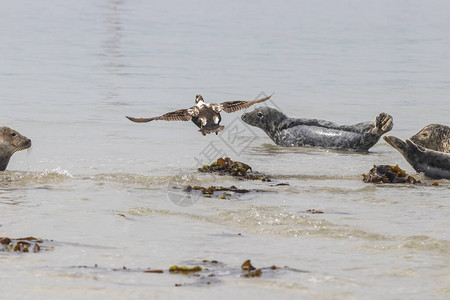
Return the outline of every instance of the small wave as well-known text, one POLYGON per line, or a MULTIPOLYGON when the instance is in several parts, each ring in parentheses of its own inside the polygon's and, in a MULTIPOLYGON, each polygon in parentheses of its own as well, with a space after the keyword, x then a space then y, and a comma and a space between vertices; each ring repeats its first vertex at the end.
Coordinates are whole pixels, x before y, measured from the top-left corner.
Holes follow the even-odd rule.
POLYGON ((421 235, 419 236, 412 236, 407 238, 402 242, 401 247, 404 248, 423 250, 437 251, 443 253, 450 253, 450 241, 433 238, 428 236, 421 235))
POLYGON ((95 181, 107 182, 118 183, 129 185, 142 186, 149 186, 147 185, 159 186, 167 184, 173 176, 163 176, 159 177, 142 175, 137 174, 125 173, 113 173, 109 174, 98 174, 83 178, 88 179, 95 181))
POLYGON ((389 239, 381 234, 371 233, 345 225, 339 225, 320 218, 304 214, 301 215, 281 210, 279 207, 262 207, 250 206, 241 210, 228 211, 220 212, 213 216, 202 216, 184 212, 175 212, 167 210, 162 210, 143 208, 135 208, 128 211, 129 214, 140 216, 152 215, 171 216, 182 216, 204 222, 214 223, 219 225, 232 226, 243 228, 248 232, 256 234, 291 236, 317 236, 336 239, 345 239, 358 238, 375 241, 385 240, 389 239))
POLYGON ((228 182, 243 182, 240 179, 229 176, 221 176, 210 173, 186 172, 180 172, 174 175, 158 176, 152 176, 128 173, 121 173, 99 174, 81 178, 96 181, 116 183, 127 185, 140 186, 148 188, 151 187, 159 188, 164 186, 168 186, 178 188, 183 188, 188 185, 194 186, 199 185, 203 186, 208 185, 217 185, 228 182))
POLYGON ((61 183, 70 178, 73 177, 68 171, 57 168, 52 170, 47 170, 43 172, 23 172, 5 171, 0 174, 0 187, 23 186, 27 186, 35 184, 57 184, 61 183))
POLYGON ((317 175, 299 174, 285 175, 279 174, 277 175, 273 175, 272 178, 282 180, 287 180, 292 179, 290 180, 315 181, 336 180, 358 180, 362 181, 362 174, 346 176, 344 175, 317 175))
POLYGON ((183 187, 186 185, 198 184, 205 181, 205 176, 195 173, 181 173, 183 172, 174 175, 162 176, 150 176, 137 174, 125 173, 97 174, 98 175, 89 176, 87 179, 98 181, 118 183, 127 185, 142 186, 153 186, 158 187, 171 185, 177 187, 183 187))
POLYGON ((394 251, 398 250, 403 249, 432 252, 436 252, 442 254, 446 254, 450 253, 450 241, 446 240, 439 239, 427 236, 421 235, 416 236, 411 236, 404 238, 400 238, 396 239, 392 238, 388 243, 379 244, 375 245, 365 245, 365 247, 377 250, 384 251, 394 251))
POLYGON ((397 251, 403 249, 410 251, 429 252, 433 252, 441 254, 446 254, 450 253, 450 241, 424 236, 399 237, 369 232, 347 225, 336 224, 321 218, 317 215, 312 216, 307 214, 301 214, 285 211, 277 207, 262 207, 250 206, 245 209, 219 212, 215 215, 211 216, 206 216, 198 215, 186 212, 177 212, 166 210, 162 210, 139 207, 131 209, 127 213, 137 216, 147 216, 151 215, 168 216, 176 216, 188 218, 201 222, 213 223, 214 224, 243 229, 249 233, 255 234, 299 237, 300 236, 313 236, 322 238, 348 240, 346 239, 359 239, 366 242, 358 246, 362 248, 383 251, 397 251))
POLYGON ((245 228, 251 232, 261 234, 269 234, 289 236, 299 236, 306 235, 319 236, 329 238, 345 239, 354 238, 361 238, 371 240, 384 240, 387 238, 380 234, 371 233, 345 225, 335 224, 319 217, 305 214, 298 214, 287 211, 281 210, 277 207, 258 207, 252 206, 246 209, 234 211, 222 212, 213 218, 227 225, 237 225, 245 228))

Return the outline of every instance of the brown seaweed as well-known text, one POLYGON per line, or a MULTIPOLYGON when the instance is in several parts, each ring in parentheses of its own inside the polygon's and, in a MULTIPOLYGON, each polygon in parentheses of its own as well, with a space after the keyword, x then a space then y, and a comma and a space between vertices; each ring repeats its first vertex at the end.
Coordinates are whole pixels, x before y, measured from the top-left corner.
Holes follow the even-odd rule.
POLYGON ((241 265, 241 269, 244 271, 252 271, 256 269, 251 263, 251 260, 247 260, 241 265))
POLYGON ((216 260, 207 260, 205 259, 201 261, 204 263, 218 264, 219 262, 216 260))
POLYGON ((39 252, 41 251, 41 247, 42 246, 38 245, 43 243, 43 240, 35 238, 36 237, 29 237, 12 239, 8 237, 0 237, 0 251, 4 251, 9 252, 11 251, 24 253, 33 252, 39 252))
POLYGON ((200 266, 188 267, 184 266, 180 266, 174 265, 169 268, 169 272, 171 273, 175 273, 188 274, 194 273, 202 271, 202 267, 200 266))
POLYGON ((262 274, 262 270, 260 269, 255 269, 257 270, 247 272, 242 275, 244 277, 260 277, 262 274))
POLYGON ((0 237, 0 244, 4 245, 8 245, 12 242, 10 238, 6 237, 2 237, 1 239, 0 237))
POLYGON ((242 271, 245 272, 241 275, 244 277, 259 277, 262 275, 262 271, 261 269, 257 269, 252 265, 250 260, 246 260, 241 266, 242 271))
POLYGON ((234 266, 229 266, 217 260, 204 259, 200 261, 195 260, 182 262, 188 266, 183 265, 183 266, 174 265, 168 269, 136 268, 129 268, 125 266, 114 268, 109 268, 101 267, 96 264, 93 266, 72 266, 72 268, 80 268, 90 270, 109 272, 140 272, 148 274, 171 274, 179 280, 183 275, 191 278, 195 278, 195 282, 185 283, 175 283, 175 286, 195 286, 208 285, 220 282, 221 278, 226 277, 233 277, 240 276, 245 278, 260 277, 264 274, 266 276, 273 276, 279 273, 286 272, 299 272, 304 273, 308 271, 291 268, 287 266, 281 267, 273 265, 266 267, 257 268, 252 265, 250 260, 246 260, 240 267, 234 266))
POLYGON ((195 186, 187 185, 184 189, 185 192, 199 191, 204 197, 210 198, 213 196, 220 199, 227 199, 234 194, 243 194, 251 192, 263 192, 262 190, 244 189, 240 189, 235 186, 228 187, 218 186, 208 186, 210 187, 195 186))
POLYGON ((241 179, 257 180, 261 180, 267 182, 271 182, 271 179, 267 176, 258 172, 254 172, 250 166, 244 163, 238 161, 234 161, 227 157, 225 158, 220 158, 215 162, 214 162, 209 165, 205 165, 201 168, 197 168, 199 172, 217 173, 220 175, 227 175, 240 178, 241 179))
POLYGON ((323 211, 319 210, 311 209, 306 210, 307 213, 316 214, 323 214, 323 211))
POLYGON ((145 273, 155 273, 160 274, 165 272, 163 270, 155 269, 150 269, 142 271, 145 273))
POLYGON ((370 170, 368 174, 363 174, 363 181, 367 183, 405 183, 414 184, 421 183, 420 181, 409 175, 397 165, 396 166, 384 165, 380 165, 378 166, 374 165, 374 167, 370 170))

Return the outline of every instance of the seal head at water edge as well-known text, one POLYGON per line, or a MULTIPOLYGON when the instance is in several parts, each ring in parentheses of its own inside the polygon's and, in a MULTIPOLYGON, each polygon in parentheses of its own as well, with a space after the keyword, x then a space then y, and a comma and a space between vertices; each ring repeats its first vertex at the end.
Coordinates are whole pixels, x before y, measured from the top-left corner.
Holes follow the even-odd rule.
POLYGON ((416 134, 409 139, 416 144, 429 149, 446 153, 450 153, 450 127, 444 125, 438 124, 431 124, 426 126, 422 129, 416 134))
POLYGON ((242 115, 242 120, 246 123, 253 126, 261 128, 277 145, 287 147, 300 147, 305 146, 326 148, 331 149, 357 151, 366 151, 378 142, 381 136, 392 129, 393 125, 393 119, 389 114, 381 113, 377 116, 374 122, 365 122, 352 125, 341 125, 336 123, 318 119, 296 118, 290 118, 280 111, 274 108, 268 107, 257 108, 253 111, 242 115))
POLYGON ((11 157, 15 152, 29 148, 31 145, 31 140, 25 136, 22 135, 18 132, 10 128, 5 126, 1 126, 0 129, 0 171, 4 171, 8 164, 11 157))
POLYGON ((394 136, 385 136, 384 138, 386 142, 399 151, 412 167, 418 172, 423 172, 428 177, 435 179, 450 179, 450 153, 446 153, 425 148, 415 143, 408 139, 404 141, 394 136))

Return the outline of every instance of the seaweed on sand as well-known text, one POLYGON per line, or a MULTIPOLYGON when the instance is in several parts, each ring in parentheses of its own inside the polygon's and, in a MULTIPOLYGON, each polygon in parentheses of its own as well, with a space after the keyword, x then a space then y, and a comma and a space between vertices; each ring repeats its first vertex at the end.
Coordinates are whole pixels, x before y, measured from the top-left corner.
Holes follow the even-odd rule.
POLYGON ((10 251, 26 253, 31 252, 40 252, 42 245, 43 241, 42 239, 38 239, 34 237, 29 237, 12 239, 7 237, 0 237, 0 251, 12 252, 10 251))
POLYGON ((409 175, 397 165, 395 166, 385 165, 381 165, 377 166, 376 165, 370 170, 368 174, 363 174, 363 181, 367 183, 405 183, 414 184, 421 183, 420 180, 417 180, 413 177, 409 175))
POLYGON ((257 269, 252 265, 250 260, 246 260, 241 266, 241 268, 243 272, 242 276, 245 277, 259 277, 262 275, 262 271, 261 269, 257 269))
POLYGON ((185 286, 195 286, 208 285, 219 282, 224 278, 233 278, 242 277, 246 278, 259 277, 263 275, 270 277, 276 276, 285 272, 295 272, 304 273, 309 272, 303 270, 287 267, 289 266, 280 267, 273 265, 266 267, 256 268, 252 265, 250 260, 245 261, 240 267, 234 265, 230 266, 217 260, 204 259, 200 261, 198 260, 184 261, 182 265, 174 265, 169 267, 169 269, 135 268, 129 268, 125 266, 119 268, 101 267, 96 264, 93 266, 72 266, 72 268, 85 269, 89 272, 96 272, 100 271, 105 272, 140 272, 148 274, 156 274, 153 276, 164 276, 164 274, 169 274, 177 280, 187 280, 187 282, 173 284, 178 287, 185 286))
POLYGON ((250 166, 244 163, 238 161, 234 161, 227 157, 225 158, 220 158, 215 162, 214 162, 209 165, 205 165, 201 168, 197 168, 199 172, 217 173, 220 175, 227 175, 240 178, 240 179, 259 180, 271 182, 271 179, 267 176, 258 172, 254 172, 250 166))
POLYGON ((188 267, 184 266, 180 266, 174 265, 169 268, 169 272, 171 273, 175 273, 188 274, 194 273, 202 271, 202 267, 200 266, 188 267))
POLYGON ((254 191, 258 192, 262 192, 262 190, 258 190, 240 189, 234 186, 229 187, 217 186, 204 187, 200 186, 195 186, 187 185, 184 189, 185 192, 200 191, 203 196, 209 198, 213 197, 214 196, 220 199, 226 199, 234 194, 241 194, 248 193, 254 191))

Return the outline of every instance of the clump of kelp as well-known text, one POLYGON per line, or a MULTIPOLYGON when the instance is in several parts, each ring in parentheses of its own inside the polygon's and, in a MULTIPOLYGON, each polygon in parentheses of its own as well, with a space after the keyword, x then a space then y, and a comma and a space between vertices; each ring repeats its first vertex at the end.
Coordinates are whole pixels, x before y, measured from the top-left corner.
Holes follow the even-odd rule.
POLYGON ((145 269, 133 268, 129 268, 125 266, 118 268, 107 268, 101 267, 96 264, 93 266, 73 266, 73 268, 109 272, 139 272, 151 274, 172 274, 176 280, 183 280, 183 278, 190 278, 189 282, 175 283, 174 285, 178 287, 183 286, 202 285, 206 284, 207 285, 220 282, 220 278, 225 277, 238 277, 247 278, 267 276, 270 277, 274 276, 282 272, 295 272, 306 273, 307 271, 291 268, 287 266, 279 267, 274 265, 267 267, 256 268, 252 265, 250 260, 246 260, 240 267, 233 266, 229 266, 217 260, 208 260, 207 259, 200 261, 191 261, 183 262, 187 265, 175 265, 171 266, 167 269, 155 269, 149 268, 145 269))
POLYGON ((374 167, 370 170, 368 174, 363 174, 363 181, 367 183, 403 183, 414 184, 421 183, 420 181, 409 175, 397 165, 396 166, 384 165, 380 165, 378 166, 374 165, 374 167))
POLYGON ((204 197, 209 198, 213 197, 214 196, 220 199, 227 199, 235 193, 240 194, 248 193, 252 191, 262 192, 262 190, 258 190, 240 189, 235 186, 228 187, 218 186, 212 186, 208 187, 196 186, 187 185, 184 189, 185 192, 199 191, 204 197))
POLYGON ((214 162, 209 165, 205 165, 197 170, 200 172, 217 173, 220 175, 227 175, 235 177, 242 179, 255 180, 260 180, 264 182, 271 182, 271 179, 267 176, 263 174, 253 171, 251 167, 247 164, 238 161, 234 161, 227 157, 225 158, 220 158, 215 162, 214 162))
MULTIPOLYGON (((219 280, 218 277, 229 275, 234 276, 239 276, 244 278, 261 277, 264 273, 268 276, 272 276, 276 274, 276 272, 282 271, 286 271, 306 273, 307 271, 291 268, 287 266, 279 267, 274 265, 267 267, 256 268, 252 265, 251 260, 246 260, 239 269, 237 268, 227 267, 226 265, 215 260, 203 260, 201 264, 203 267, 199 265, 192 267, 182 267, 182 270, 187 269, 187 272, 176 272, 170 271, 172 269, 177 269, 180 267, 174 266, 168 270, 171 274, 180 273, 186 275, 194 276, 199 278, 199 282, 189 284, 187 285, 198 284, 210 284, 219 280)), ((175 284, 175 286, 183 286, 187 284, 175 284)))
POLYGON ((324 212, 320 210, 312 209, 308 209, 307 208, 306 213, 315 214, 323 214, 324 212))
POLYGON ((200 266, 189 267, 185 266, 180 266, 174 265, 169 268, 169 272, 171 273, 184 274, 190 274, 202 271, 202 267, 200 266))
MULTIPOLYGON (((20 252, 24 253, 33 252, 40 252, 43 246, 42 245, 44 241, 42 239, 38 239, 34 237, 29 237, 12 239, 7 237, 0 237, 0 251, 13 252, 20 252)), ((44 245, 44 249, 46 248, 44 245)))
MULTIPOLYGON (((242 276, 245 277, 260 277, 262 274, 262 269, 258 269, 254 267, 251 263, 251 260, 247 260, 241 265, 241 269, 243 272, 242 276)), ((272 266, 276 269, 278 267, 272 266)))

